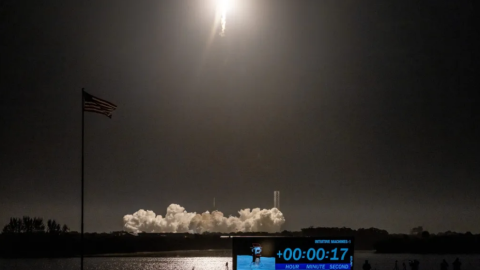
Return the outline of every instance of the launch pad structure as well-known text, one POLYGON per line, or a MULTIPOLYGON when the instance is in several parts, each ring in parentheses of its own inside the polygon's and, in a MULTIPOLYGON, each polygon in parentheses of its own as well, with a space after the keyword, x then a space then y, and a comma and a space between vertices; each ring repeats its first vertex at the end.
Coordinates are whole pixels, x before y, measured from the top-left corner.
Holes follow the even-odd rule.
POLYGON ((280 210, 280 191, 274 191, 274 208, 276 208, 280 210))

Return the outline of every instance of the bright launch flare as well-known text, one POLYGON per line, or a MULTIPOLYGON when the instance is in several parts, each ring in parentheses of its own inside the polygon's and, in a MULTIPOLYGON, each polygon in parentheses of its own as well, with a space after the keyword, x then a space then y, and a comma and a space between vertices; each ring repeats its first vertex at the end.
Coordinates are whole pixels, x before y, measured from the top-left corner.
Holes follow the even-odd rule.
POLYGON ((227 11, 230 7, 231 3, 231 0, 218 0, 218 8, 220 13, 221 19, 221 24, 222 28, 220 34, 220 36, 224 37, 225 36, 226 26, 226 19, 227 11))

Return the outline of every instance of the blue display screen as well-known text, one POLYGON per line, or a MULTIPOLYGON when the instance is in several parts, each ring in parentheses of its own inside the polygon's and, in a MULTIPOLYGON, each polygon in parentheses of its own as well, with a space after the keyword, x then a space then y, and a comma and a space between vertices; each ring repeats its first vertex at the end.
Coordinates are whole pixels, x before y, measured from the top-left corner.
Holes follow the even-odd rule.
POLYGON ((303 237, 235 237, 233 240, 233 270, 242 270, 261 269, 265 270, 284 269, 353 269, 353 238, 349 237, 339 238, 303 237))

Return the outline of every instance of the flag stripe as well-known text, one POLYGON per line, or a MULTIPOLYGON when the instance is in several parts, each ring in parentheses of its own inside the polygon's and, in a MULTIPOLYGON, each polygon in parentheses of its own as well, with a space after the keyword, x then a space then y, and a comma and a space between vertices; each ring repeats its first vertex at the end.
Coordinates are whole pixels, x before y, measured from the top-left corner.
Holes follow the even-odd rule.
POLYGON ((113 110, 107 109, 105 109, 101 107, 95 106, 87 105, 86 104, 85 109, 94 108, 92 109, 102 110, 110 112, 114 111, 113 110))
POLYGON ((93 109, 100 110, 108 112, 112 112, 114 110, 106 109, 102 107, 91 105, 85 105, 84 109, 86 110, 89 109, 93 109))
POLYGON ((84 106, 86 107, 84 108, 89 107, 93 107, 99 109, 101 109, 109 111, 114 111, 115 109, 104 107, 94 103, 88 103, 86 102, 84 106))
POLYGON ((89 112, 93 112, 103 114, 109 117, 111 117, 112 113, 101 110, 93 109, 86 109, 85 111, 89 112))
POLYGON ((109 112, 102 110, 91 108, 87 109, 84 111, 96 112, 106 114, 111 114, 111 112, 109 112))
POLYGON ((95 97, 91 98, 96 102, 102 104, 103 106, 110 107, 114 109, 116 109, 117 106, 112 103, 109 102, 95 97))
POLYGON ((84 98, 83 107, 84 111, 98 113, 106 115, 106 116, 111 118, 112 114, 112 113, 117 107, 116 105, 112 103, 107 101, 93 96, 85 92, 83 92, 83 100, 84 98))

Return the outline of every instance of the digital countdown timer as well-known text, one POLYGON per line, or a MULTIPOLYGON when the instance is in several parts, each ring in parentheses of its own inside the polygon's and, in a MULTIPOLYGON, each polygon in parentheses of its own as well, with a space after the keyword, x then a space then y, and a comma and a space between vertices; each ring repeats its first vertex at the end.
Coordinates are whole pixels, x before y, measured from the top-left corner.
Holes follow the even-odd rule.
POLYGON ((233 270, 242 270, 261 269, 265 270, 286 269, 353 269, 353 260, 354 246, 352 237, 337 238, 307 237, 234 237, 232 250, 233 252, 233 270))

